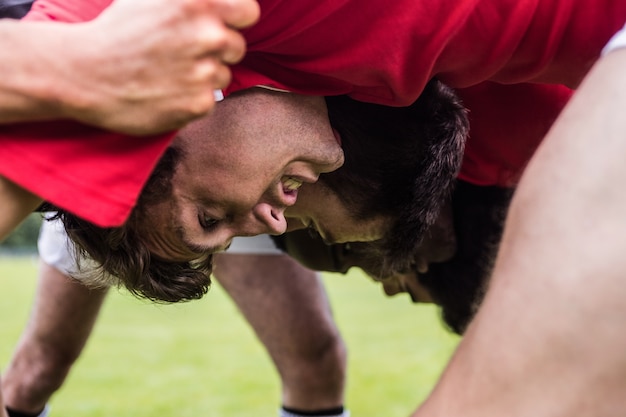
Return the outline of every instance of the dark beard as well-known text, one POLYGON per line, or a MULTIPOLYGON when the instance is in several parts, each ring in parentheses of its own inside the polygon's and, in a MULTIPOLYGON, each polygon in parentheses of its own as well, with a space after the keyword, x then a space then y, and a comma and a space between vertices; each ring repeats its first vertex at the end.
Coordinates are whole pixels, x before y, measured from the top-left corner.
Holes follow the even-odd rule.
POLYGON ((476 312, 484 296, 502 235, 504 222, 513 190, 508 188, 475 186, 462 181, 458 181, 452 197, 452 204, 454 231, 456 238, 456 252, 452 258, 444 262, 430 264, 427 274, 419 274, 414 263, 414 255, 394 260, 409 266, 401 270, 395 270, 387 268, 392 262, 384 262, 384 253, 388 253, 380 242, 363 242, 334 245, 325 245, 319 235, 309 230, 300 230, 273 237, 278 247, 310 269, 346 273, 352 266, 357 266, 377 282, 397 273, 408 272, 412 269, 419 282, 429 293, 435 303, 441 306, 442 317, 446 325, 453 331, 459 334, 463 334, 476 312))
POLYGON ((459 334, 463 333, 473 318, 484 297, 502 235, 507 210, 513 193, 512 189, 497 187, 482 187, 459 181, 453 196, 454 221, 457 243, 457 251, 453 258, 446 262, 431 264, 427 273, 418 275, 419 282, 428 289, 433 300, 441 306, 443 319, 449 328, 459 334))

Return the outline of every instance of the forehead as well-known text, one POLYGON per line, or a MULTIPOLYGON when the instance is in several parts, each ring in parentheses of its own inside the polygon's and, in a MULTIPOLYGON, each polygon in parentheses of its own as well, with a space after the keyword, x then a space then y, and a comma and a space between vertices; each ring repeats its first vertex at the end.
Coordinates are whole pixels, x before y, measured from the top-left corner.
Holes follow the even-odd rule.
POLYGON ((216 105, 214 112, 187 125, 177 136, 174 143, 186 149, 190 149, 194 152, 211 152, 215 163, 219 163, 223 158, 236 159, 243 159, 250 155, 261 156, 284 142, 297 138, 303 122, 309 123, 310 133, 317 126, 312 122, 314 113, 319 113, 319 105, 311 105, 308 98, 285 93, 276 93, 265 91, 250 91, 227 98, 216 105))

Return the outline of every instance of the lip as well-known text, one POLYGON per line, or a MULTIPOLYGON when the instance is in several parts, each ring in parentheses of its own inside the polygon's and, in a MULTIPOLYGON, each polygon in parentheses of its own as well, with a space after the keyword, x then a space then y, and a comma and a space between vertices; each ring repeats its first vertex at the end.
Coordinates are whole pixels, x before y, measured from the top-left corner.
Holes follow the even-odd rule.
POLYGON ((286 207, 292 206, 296 203, 298 194, 301 188, 302 184, 313 184, 319 179, 319 175, 311 176, 294 175, 284 174, 278 182, 277 189, 278 202, 286 207), (296 189, 287 189, 284 185, 285 179, 289 180, 289 179, 301 182, 302 183, 300 187, 296 189))
POLYGON ((297 190, 291 190, 287 192, 284 189, 281 183, 280 190, 279 199, 279 203, 285 207, 289 207, 294 205, 295 204, 297 200, 298 192, 297 190))
POLYGON ((275 194, 276 203, 286 208, 292 206, 296 203, 298 194, 298 189, 291 190, 285 188, 282 180, 276 184, 274 195, 275 194))

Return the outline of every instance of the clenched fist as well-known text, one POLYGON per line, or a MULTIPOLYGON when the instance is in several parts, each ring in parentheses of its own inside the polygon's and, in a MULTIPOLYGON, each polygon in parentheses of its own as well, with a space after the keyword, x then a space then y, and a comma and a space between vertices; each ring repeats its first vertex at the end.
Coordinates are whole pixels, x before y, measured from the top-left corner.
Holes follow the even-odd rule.
POLYGON ((259 16, 259 5, 253 0, 117 0, 93 21, 74 26, 76 31, 85 32, 84 36, 78 34, 76 39, 83 39, 70 50, 77 53, 72 64, 73 80, 83 87, 73 99, 75 105, 68 109, 70 117, 113 130, 136 134, 146 134, 175 128, 211 110, 214 104, 213 90, 227 86, 230 80, 229 64, 237 63, 245 53, 245 41, 237 29, 253 24, 259 16))

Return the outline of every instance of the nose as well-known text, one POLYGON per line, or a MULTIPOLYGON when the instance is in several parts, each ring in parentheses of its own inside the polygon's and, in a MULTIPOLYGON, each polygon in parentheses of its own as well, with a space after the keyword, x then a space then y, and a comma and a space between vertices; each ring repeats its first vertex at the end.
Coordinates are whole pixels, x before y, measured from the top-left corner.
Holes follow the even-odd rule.
POLYGON ((320 162, 319 167, 320 165, 319 172, 324 173, 332 172, 338 169, 343 165, 345 160, 343 151, 339 148, 338 152, 320 162))
POLYGON ((318 174, 326 173, 334 171, 341 167, 344 162, 344 154, 342 149, 336 141, 330 147, 318 147, 311 151, 309 155, 308 162, 313 166, 313 170, 318 174))
POLYGON ((284 216, 284 208, 279 208, 269 203, 262 203, 257 204, 253 209, 251 215, 244 233, 248 235, 268 234, 277 235, 285 233, 287 229, 287 222, 284 216))

